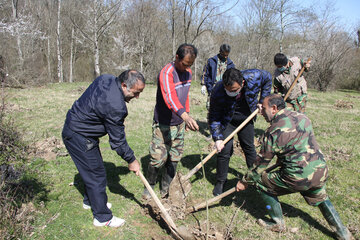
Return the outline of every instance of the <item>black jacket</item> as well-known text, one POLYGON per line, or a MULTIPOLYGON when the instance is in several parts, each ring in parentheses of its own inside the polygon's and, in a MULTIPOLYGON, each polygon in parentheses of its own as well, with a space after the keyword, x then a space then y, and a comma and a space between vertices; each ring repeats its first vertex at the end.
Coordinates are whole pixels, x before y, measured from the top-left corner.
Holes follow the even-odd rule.
POLYGON ((72 130, 86 137, 98 138, 108 134, 111 148, 117 152, 123 159, 129 163, 133 162, 135 159, 134 153, 126 141, 124 121, 128 113, 124 96, 119 80, 114 75, 101 75, 93 81, 93 82, 86 90, 79 99, 75 101, 71 109, 68 111, 65 122, 72 130))

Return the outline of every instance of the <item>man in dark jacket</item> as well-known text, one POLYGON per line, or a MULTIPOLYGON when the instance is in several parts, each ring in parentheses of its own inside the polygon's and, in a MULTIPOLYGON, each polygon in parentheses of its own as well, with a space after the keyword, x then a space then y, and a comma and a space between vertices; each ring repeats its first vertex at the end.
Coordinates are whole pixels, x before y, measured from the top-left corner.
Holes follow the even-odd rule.
POLYGON ((125 133, 124 121, 128 113, 126 105, 132 98, 138 98, 145 86, 145 80, 142 74, 135 70, 127 70, 116 77, 112 75, 104 75, 97 77, 77 101, 75 101, 72 107, 67 114, 62 134, 63 141, 83 180, 85 188, 83 207, 86 209, 92 209, 94 218, 93 223, 96 226, 102 226, 119 227, 125 223, 125 220, 113 216, 110 208, 111 204, 107 203, 106 184, 106 174, 99 146, 99 138, 108 134, 111 148, 117 152, 128 164, 129 170, 138 174, 140 169, 140 164, 136 159, 133 151, 128 144, 126 140, 125 133))
MULTIPOLYGON (((216 175, 217 181, 212 194, 216 196, 222 193, 224 185, 227 179, 230 158, 233 152, 233 138, 224 145, 223 140, 233 132, 241 123, 247 119, 249 115, 257 109, 258 101, 258 96, 260 93, 259 103, 261 103, 266 96, 270 94, 272 83, 272 78, 270 73, 263 70, 253 69, 241 71, 234 68, 226 70, 223 76, 223 80, 219 82, 215 85, 211 94, 210 107, 208 117, 212 137, 215 142, 215 146, 218 152, 217 161, 217 171, 216 175)), ((248 169, 252 166, 256 158, 256 153, 254 143, 254 121, 252 120, 247 124, 237 133, 239 141, 245 156, 248 169)))
POLYGON ((213 87, 217 82, 221 80, 224 73, 227 69, 231 68, 235 68, 235 66, 232 60, 228 57, 230 53, 231 47, 227 44, 222 44, 220 47, 219 53, 215 56, 211 58, 208 59, 207 63, 204 67, 203 74, 201 80, 201 84, 203 85, 201 89, 202 94, 205 95, 207 90, 208 95, 208 99, 206 105, 207 108, 209 108, 210 97, 213 87))

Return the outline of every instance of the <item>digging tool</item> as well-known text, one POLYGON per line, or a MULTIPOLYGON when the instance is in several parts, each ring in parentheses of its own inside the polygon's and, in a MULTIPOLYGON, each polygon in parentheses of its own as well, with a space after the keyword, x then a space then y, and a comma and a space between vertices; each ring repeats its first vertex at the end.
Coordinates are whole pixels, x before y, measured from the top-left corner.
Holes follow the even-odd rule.
MULTIPOLYGON (((208 156, 199 163, 186 175, 182 176, 178 173, 177 172, 178 177, 173 179, 173 180, 170 185, 169 192, 175 192, 178 190, 176 189, 181 189, 183 194, 183 198, 184 198, 188 195, 191 190, 191 184, 189 180, 197 171, 201 169, 202 165, 206 163, 217 151, 215 148, 208 156)), ((259 111, 259 109, 256 109, 252 114, 233 131, 224 141, 224 145, 225 144, 234 137, 234 135, 238 132, 250 121, 254 118, 259 111)), ((171 196, 171 194, 168 195, 171 196)))
MULTIPOLYGON (((198 164, 186 175, 181 178, 182 183, 183 182, 186 181, 197 172, 197 171, 201 169, 202 165, 206 163, 217 151, 215 148, 209 155, 198 164)), ((254 118, 259 111, 259 109, 256 109, 253 113, 232 132, 223 142, 225 144, 234 137, 234 135, 238 132, 250 121, 254 118)))
POLYGON ((223 198, 224 197, 229 195, 235 192, 236 190, 236 188, 234 187, 230 189, 217 196, 206 201, 195 205, 187 208, 186 211, 186 213, 189 213, 194 212, 207 206, 208 205, 210 205, 215 202, 223 198))
POLYGON ((284 101, 288 98, 292 90, 296 84, 298 80, 304 71, 305 69, 305 65, 307 64, 311 61, 311 57, 308 58, 308 59, 301 69, 299 73, 295 79, 292 83, 284 98, 284 101))
POLYGON ((176 239, 185 240, 187 240, 194 239, 192 234, 184 227, 182 226, 179 228, 177 228, 174 222, 171 217, 168 213, 150 185, 140 170, 139 175, 142 181, 149 192, 154 201, 161 211, 164 217, 165 222, 168 224, 169 228, 173 234, 176 239))
MULTIPOLYGON (((209 205, 235 192, 236 191, 236 187, 234 187, 230 189, 215 197, 203 202, 187 208, 186 211, 186 213, 191 213, 203 208, 207 206, 205 205, 209 205)), ((269 172, 273 170, 279 166, 277 163, 273 165, 265 170, 267 172, 269 172)))

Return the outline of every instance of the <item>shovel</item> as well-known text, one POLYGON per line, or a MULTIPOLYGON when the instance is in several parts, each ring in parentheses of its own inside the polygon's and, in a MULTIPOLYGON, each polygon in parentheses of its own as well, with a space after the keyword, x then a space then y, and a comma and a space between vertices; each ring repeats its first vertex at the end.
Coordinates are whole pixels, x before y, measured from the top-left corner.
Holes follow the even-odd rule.
MULTIPOLYGON (((206 206, 218 201, 219 200, 235 192, 236 192, 236 187, 234 187, 230 189, 215 197, 203 202, 187 208, 186 211, 186 213, 191 213, 203 208, 206 207, 206 206)), ((277 163, 264 170, 267 172, 269 172, 273 170, 279 166, 279 164, 277 163)))
POLYGON ((174 222, 155 193, 144 176, 141 171, 139 171, 139 175, 142 181, 149 192, 151 196, 154 200, 156 204, 159 208, 164 217, 165 222, 168 224, 170 230, 176 239, 183 240, 187 240, 194 239, 193 235, 184 227, 177 228, 174 222))

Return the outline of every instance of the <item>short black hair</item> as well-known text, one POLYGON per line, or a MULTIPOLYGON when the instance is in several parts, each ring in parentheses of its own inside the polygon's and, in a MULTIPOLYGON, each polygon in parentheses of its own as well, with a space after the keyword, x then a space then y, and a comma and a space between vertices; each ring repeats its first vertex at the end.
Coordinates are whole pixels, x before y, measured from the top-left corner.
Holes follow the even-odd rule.
POLYGON ((284 109, 285 107, 285 102, 283 98, 280 94, 271 94, 266 97, 268 100, 268 106, 271 107, 274 105, 276 105, 278 109, 279 110, 284 109))
POLYGON ((287 65, 288 61, 287 57, 285 57, 287 56, 281 53, 277 53, 274 57, 274 64, 277 66, 283 66, 287 65))
POLYGON ((191 56, 196 58, 197 56, 198 51, 196 47, 194 45, 185 43, 179 46, 176 52, 176 56, 177 54, 180 60, 182 60, 186 55, 190 54, 191 56))
POLYGON ((236 81, 241 87, 243 84, 243 76, 240 70, 239 70, 235 68, 230 68, 225 71, 222 78, 223 84, 225 86, 232 86, 236 81))
POLYGON ((128 89, 130 89, 135 85, 137 81, 140 81, 145 84, 145 79, 143 75, 138 71, 133 69, 129 69, 121 73, 118 77, 120 83, 125 83, 128 89))
POLYGON ((231 49, 230 45, 226 44, 223 44, 220 46, 220 50, 218 51, 223 52, 230 52, 231 50, 231 49))

